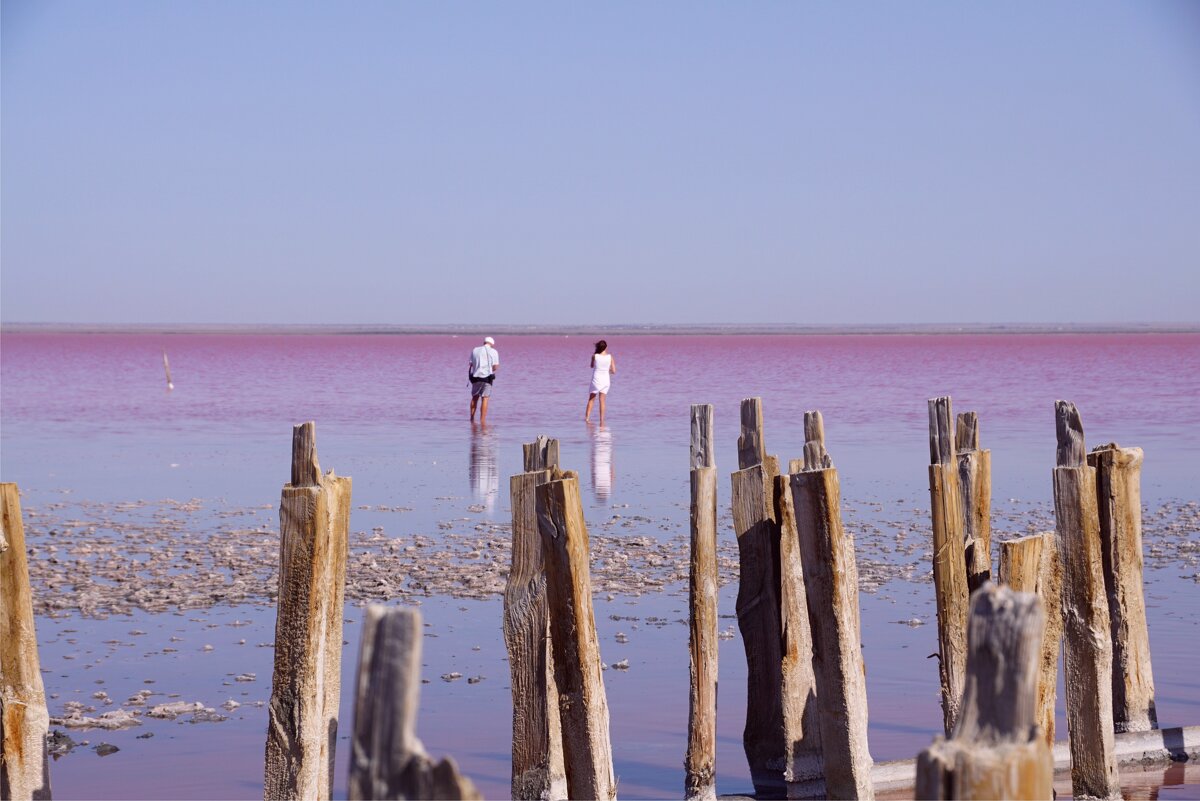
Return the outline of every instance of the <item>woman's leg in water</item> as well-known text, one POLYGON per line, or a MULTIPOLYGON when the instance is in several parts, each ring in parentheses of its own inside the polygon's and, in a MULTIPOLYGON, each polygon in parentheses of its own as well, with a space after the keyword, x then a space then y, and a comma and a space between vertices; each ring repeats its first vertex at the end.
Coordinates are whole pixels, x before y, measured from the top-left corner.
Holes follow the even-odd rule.
MULTIPOLYGON (((593 405, 597 394, 593 392, 589 394, 585 412, 585 422, 590 420, 590 416, 592 412, 593 405)), ((600 413, 603 417, 603 412, 600 413)), ((601 402, 603 405, 603 400, 601 402)))
POLYGON ((599 408, 599 419, 601 424, 605 421, 606 407, 606 401, 607 393, 600 393, 599 408))

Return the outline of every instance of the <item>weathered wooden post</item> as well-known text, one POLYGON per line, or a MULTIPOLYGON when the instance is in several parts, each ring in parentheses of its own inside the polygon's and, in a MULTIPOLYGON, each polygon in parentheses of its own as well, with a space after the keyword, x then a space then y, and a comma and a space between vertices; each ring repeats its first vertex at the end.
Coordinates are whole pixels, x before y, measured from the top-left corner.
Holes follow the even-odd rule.
POLYGON ((813 664, 813 644, 800 546, 789 475, 775 476, 776 515, 780 526, 780 609, 782 656, 781 673, 785 755, 784 775, 789 799, 826 797, 815 671, 813 664))
POLYGON ((867 732, 868 724, 865 667, 862 655, 858 595, 858 578, 853 539, 842 525, 839 475, 824 447, 823 427, 819 413, 805 413, 805 469, 789 477, 802 561, 811 631, 826 796, 832 799, 870 799, 875 797, 871 777, 873 761, 868 748, 867 732))
POLYGON ((716 715, 718 667, 718 594, 719 588, 716 551, 717 481, 713 435, 713 405, 691 405, 691 510, 691 553, 689 591, 689 639, 690 665, 688 743, 685 758, 685 798, 689 801, 715 801, 716 715))
POLYGON ((572 471, 562 473, 555 467, 551 480, 536 487, 537 515, 547 579, 547 593, 555 678, 559 696, 563 749, 569 797, 573 799, 596 799, 610 801, 616 797, 609 729, 609 716, 601 670, 600 654, 595 627, 589 564, 589 545, 576 474, 572 471))
POLYGON ((955 432, 961 511, 963 518, 964 551, 969 595, 991 579, 991 529, 990 518, 991 496, 991 451, 979 448, 979 428, 977 412, 958 413, 955 432))
POLYGON ((460 775, 452 759, 446 758, 436 765, 428 756, 415 731, 421 680, 420 660, 423 632, 420 612, 411 608, 371 605, 365 610, 357 676, 348 796, 353 801, 403 799, 481 799, 471 780, 460 775))
POLYGON ((1046 532, 1000 543, 999 581, 1016 591, 1034 593, 1041 599, 1046 620, 1042 640, 1037 690, 1037 720, 1047 744, 1052 748, 1055 741, 1055 713, 1058 664, 1062 638, 1061 594, 1062 575, 1054 532, 1046 532))
POLYGON ((965 681, 966 627, 969 595, 963 546, 963 527, 951 404, 949 396, 928 400, 930 453, 929 481, 932 511, 933 567, 939 638, 939 662, 944 728, 947 738, 953 731, 965 681))
POLYGON ((1102 548, 1104 576, 1113 642, 1113 667, 1112 680, 1115 732, 1146 731, 1158 728, 1154 694, 1154 684, 1143 588, 1143 564, 1140 477, 1143 455, 1141 448, 1122 448, 1114 442, 1094 449, 1087 457, 1088 464, 1096 470, 1100 538, 1102 548))
POLYGON ((562 747, 562 734, 550 642, 546 581, 536 507, 536 486, 549 480, 551 467, 557 466, 559 440, 540 437, 537 442, 524 445, 526 472, 512 476, 510 482, 512 513, 512 564, 504 594, 504 636, 509 658, 513 704, 513 730, 511 790, 513 798, 552 801, 566 798, 567 789, 562 747))
POLYGON ((264 797, 269 801, 323 801, 330 798, 338 719, 344 594, 351 495, 351 478, 320 473, 315 443, 315 423, 307 422, 294 427, 291 482, 283 488, 280 512, 280 573, 273 673, 265 765, 264 797))
POLYGON ((765 455, 762 432, 761 399, 753 398, 741 401, 741 433, 738 440, 739 470, 731 475, 733 518, 739 549, 740 570, 736 609, 747 661, 747 710, 743 742, 756 795, 760 797, 783 797, 786 793, 787 746, 784 729, 782 689, 782 630, 779 591, 779 549, 780 531, 776 511, 774 478, 778 473, 778 459, 765 455))
POLYGON ((972 597, 965 693, 953 739, 938 739, 919 755, 916 776, 916 798, 972 801, 976 799, 1050 800, 1053 796, 1053 760, 1050 746, 1042 738, 1036 724, 1037 690, 1044 613, 1038 597, 989 584, 972 597))
POLYGON ((15 483, 0 483, 0 788, 0 797, 17 801, 52 798, 46 742, 49 726, 49 718, 39 660, 24 530, 18 487, 15 483))
POLYGON ((1064 624, 1066 708, 1071 757, 1073 795, 1105 799, 1121 797, 1114 751, 1112 700, 1112 650, 1109 615, 1103 577, 1095 469, 1086 465, 1083 429, 1078 411, 1072 403, 1056 401, 1057 465, 1053 472, 1053 483, 1058 551, 1063 571, 1062 610, 1064 624))

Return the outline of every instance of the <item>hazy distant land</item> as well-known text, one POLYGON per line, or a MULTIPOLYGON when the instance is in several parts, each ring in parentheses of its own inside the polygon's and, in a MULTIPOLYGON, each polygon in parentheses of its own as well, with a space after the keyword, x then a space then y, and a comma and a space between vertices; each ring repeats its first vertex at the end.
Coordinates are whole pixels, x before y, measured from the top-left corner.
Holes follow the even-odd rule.
POLYGON ((826 335, 1093 334, 1120 333, 1127 334, 1200 333, 1200 322, 1179 323, 968 323, 811 325, 778 323, 732 324, 720 323, 688 324, 592 324, 532 325, 465 323, 429 325, 379 324, 229 324, 167 323, 0 323, 0 333, 200 334, 349 335, 449 335, 476 336, 484 333, 497 336, 532 335, 603 335, 607 336, 654 335, 826 335))

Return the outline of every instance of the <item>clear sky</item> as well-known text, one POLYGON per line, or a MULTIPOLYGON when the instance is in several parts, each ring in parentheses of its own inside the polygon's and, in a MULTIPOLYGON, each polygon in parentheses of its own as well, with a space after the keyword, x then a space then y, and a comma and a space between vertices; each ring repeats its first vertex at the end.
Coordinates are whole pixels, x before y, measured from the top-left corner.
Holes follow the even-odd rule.
POLYGON ((2 124, 0 318, 7 322, 448 323, 679 323, 1200 322, 1200 2, 833 3, 701 3, 213 2, 4 0, 2 7, 2 124))

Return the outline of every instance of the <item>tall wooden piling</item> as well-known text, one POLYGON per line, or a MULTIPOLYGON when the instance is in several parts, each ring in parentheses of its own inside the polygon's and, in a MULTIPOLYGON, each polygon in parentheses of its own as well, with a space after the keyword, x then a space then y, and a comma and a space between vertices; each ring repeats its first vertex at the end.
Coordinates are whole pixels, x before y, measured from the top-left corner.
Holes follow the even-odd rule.
POLYGON ((784 770, 788 799, 824 798, 826 793, 821 745, 816 681, 813 663, 813 645, 798 530, 790 485, 790 475, 775 476, 776 515, 780 529, 780 606, 782 661, 781 668, 784 739, 786 759, 784 770))
POLYGON ((1055 740, 1055 713, 1058 666, 1062 640, 1061 596, 1062 574, 1054 532, 1046 532, 1000 543, 999 582, 1015 591, 1034 593, 1040 598, 1046 614, 1039 665, 1037 692, 1037 720, 1048 746, 1053 747, 1055 740))
POLYGON ((916 774, 916 797, 922 799, 960 799, 964 801, 999 799, 1050 801, 1053 796, 1053 761, 1051 749, 1037 730, 1037 687, 1044 615, 1038 596, 988 584, 972 597, 966 684, 960 714, 952 740, 939 739, 919 755, 916 774))
POLYGON ((291 482, 283 487, 280 511, 280 574, 274 661, 265 765, 264 797, 268 800, 323 801, 330 798, 338 721, 344 593, 351 497, 351 478, 320 473, 315 443, 315 424, 308 422, 294 427, 291 482))
POLYGON ((561 474, 556 468, 552 479, 536 487, 537 515, 547 579, 547 593, 555 678, 559 695, 563 748, 569 798, 609 800, 616 796, 609 728, 609 716, 601 670, 601 661, 595 626, 590 575, 588 534, 583 514, 576 474, 572 470, 561 474))
POLYGON ((1096 470, 1098 511, 1105 586, 1108 601, 1113 647, 1112 685, 1115 732, 1146 731, 1158 728, 1144 594, 1140 478, 1143 455, 1141 448, 1122 448, 1114 442, 1094 449, 1087 457, 1088 464, 1096 470))
POLYGON ((858 579, 853 539, 842 525, 839 477, 825 448, 819 414, 806 415, 805 469, 789 477, 803 568, 812 639, 814 673, 819 711, 819 726, 827 797, 833 799, 872 799, 874 795, 871 778, 872 762, 867 739, 867 702, 858 597, 858 579))
POLYGON ((690 510, 691 550, 689 589, 689 700, 688 743, 685 758, 685 798, 689 801, 715 801, 716 717, 718 666, 718 594, 719 588, 716 551, 717 483, 713 437, 713 406, 704 404, 691 406, 691 436, 690 459, 691 504, 690 510))
POLYGON ((1053 476, 1057 545, 1063 571, 1062 608, 1064 625, 1066 710, 1071 754, 1073 791, 1076 797, 1119 798, 1120 793, 1114 749, 1112 695, 1112 650, 1109 613, 1104 583, 1096 492, 1095 469, 1086 465, 1083 431, 1079 414, 1073 403, 1056 401, 1057 463, 1053 476))
POLYGON ((933 566, 939 641, 939 669, 944 730, 948 738, 953 731, 965 681, 966 629, 969 595, 963 546, 964 538, 951 400, 948 396, 928 400, 930 453, 929 482, 932 512, 933 566))
POLYGON ((477 799, 482 798, 470 780, 460 774, 453 760, 447 757, 437 764, 429 758, 416 732, 421 676, 420 658, 423 633, 420 612, 411 608, 371 605, 365 610, 356 685, 348 797, 353 801, 396 799, 477 799))
POLYGON ((961 512, 963 519, 964 553, 967 575, 968 595, 991 579, 991 527, 990 520, 991 498, 991 451, 980 448, 978 415, 972 411, 958 414, 955 433, 961 512))
POLYGON ((46 742, 49 726, 49 718, 39 660, 23 521, 18 488, 15 483, 0 483, 0 788, 0 797, 17 801, 52 798, 46 742))
POLYGON ((779 527, 774 515, 774 483, 762 463, 732 473, 733 520, 739 549, 739 581, 736 610, 747 661, 747 708, 743 742, 756 795, 760 797, 783 797, 786 793, 784 774, 786 753, 782 706, 782 653, 779 593, 779 527))
POLYGON ((504 636, 509 658, 513 704, 512 766, 511 785, 512 798, 551 801, 566 798, 567 789, 562 744, 562 734, 550 641, 546 581, 536 505, 536 486, 550 480, 550 467, 557 466, 559 440, 540 437, 536 443, 524 444, 526 472, 512 476, 510 480, 512 515, 512 564, 504 594, 504 636))
POLYGON ((741 428, 738 440, 739 470, 731 475, 733 520, 739 548, 739 581, 736 610, 747 661, 747 710, 743 742, 756 794, 760 798, 783 797, 786 793, 785 771, 787 756, 782 703, 782 630, 780 604, 779 531, 774 478, 779 473, 778 459, 765 453, 761 398, 747 398, 740 403, 741 428))

